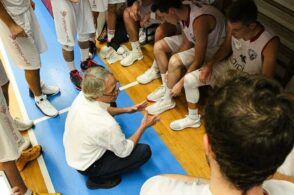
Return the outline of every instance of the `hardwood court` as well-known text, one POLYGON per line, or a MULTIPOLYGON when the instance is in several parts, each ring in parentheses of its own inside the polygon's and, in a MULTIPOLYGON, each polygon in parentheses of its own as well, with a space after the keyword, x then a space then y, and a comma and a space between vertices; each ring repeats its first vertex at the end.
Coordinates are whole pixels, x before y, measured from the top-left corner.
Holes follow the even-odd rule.
MULTIPOLYGON (((160 123, 154 126, 154 128, 160 137, 189 175, 194 176, 208 178, 209 176, 209 168, 206 162, 203 146, 203 142, 204 128, 203 124, 198 128, 190 128, 180 131, 174 131, 169 128, 169 124, 176 119, 183 118, 187 113, 187 106, 184 93, 179 97, 175 99, 177 104, 176 108, 165 112, 160 115, 161 119, 160 123)), ((152 44, 146 44, 141 47, 144 54, 143 60, 135 62, 132 66, 126 67, 121 66, 119 62, 109 65, 104 61, 120 83, 123 86, 129 83, 136 81, 136 77, 141 74, 150 67, 153 61, 153 48, 152 44)), ((146 100, 147 95, 152 92, 161 85, 161 80, 158 79, 148 84, 144 85, 139 84, 126 90, 126 91, 135 104, 146 100)), ((98 45, 98 49, 102 47, 102 45, 98 45)))

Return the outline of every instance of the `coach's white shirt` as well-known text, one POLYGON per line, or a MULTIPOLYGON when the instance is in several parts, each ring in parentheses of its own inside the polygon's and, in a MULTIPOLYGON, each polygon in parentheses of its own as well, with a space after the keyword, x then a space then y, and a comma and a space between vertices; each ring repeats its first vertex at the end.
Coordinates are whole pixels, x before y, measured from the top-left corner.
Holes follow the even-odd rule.
POLYGON ((96 101, 90 101, 85 98, 83 92, 81 92, 74 101, 68 113, 65 125, 65 130, 63 140, 65 150, 65 154, 67 162, 70 166, 78 170, 84 171, 104 154, 108 150, 112 151, 119 157, 123 158, 128 156, 133 151, 134 144, 130 139, 126 139, 120 127, 113 117, 108 113, 107 109, 110 105, 105 103, 96 101))
MULTIPOLYGON (((199 182, 196 178, 194 182, 189 182, 179 181, 175 179, 161 176, 155 176, 146 181, 142 187, 139 195, 213 195, 209 188, 209 184, 205 184, 201 182, 199 182)), ((268 195, 294 195, 294 184, 287 181, 275 180, 268 180, 263 183, 262 187, 266 191, 268 195)))

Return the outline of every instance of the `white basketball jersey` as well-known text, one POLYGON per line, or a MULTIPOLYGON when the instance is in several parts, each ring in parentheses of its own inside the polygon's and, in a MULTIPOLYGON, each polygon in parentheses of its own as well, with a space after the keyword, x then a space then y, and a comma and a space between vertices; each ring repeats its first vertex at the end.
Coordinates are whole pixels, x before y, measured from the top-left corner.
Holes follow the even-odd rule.
POLYGON ((273 34, 267 31, 263 29, 253 40, 244 41, 243 39, 239 39, 239 40, 233 37, 232 38, 232 49, 233 53, 229 59, 230 65, 233 69, 235 69, 246 72, 250 74, 259 74, 262 72, 262 68, 263 60, 262 53, 264 48, 268 43, 274 36, 273 34))
POLYGON ((209 48, 212 47, 216 47, 222 44, 222 42, 226 34, 226 25, 225 18, 221 12, 214 7, 209 5, 203 4, 199 2, 192 2, 188 1, 183 3, 190 6, 190 11, 189 15, 188 24, 185 24, 182 20, 181 25, 182 29, 184 32, 188 40, 194 44, 196 44, 198 40, 195 40, 195 37, 193 29, 193 24, 195 20, 199 17, 203 15, 210 15, 214 17, 216 21, 216 24, 214 29, 209 33, 208 38, 208 43, 207 47, 209 48))

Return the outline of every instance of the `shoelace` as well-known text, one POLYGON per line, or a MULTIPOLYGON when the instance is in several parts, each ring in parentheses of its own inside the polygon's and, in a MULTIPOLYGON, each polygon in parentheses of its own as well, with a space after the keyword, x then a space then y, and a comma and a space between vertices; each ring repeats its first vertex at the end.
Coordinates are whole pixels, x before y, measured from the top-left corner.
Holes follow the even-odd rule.
POLYGON ((158 92, 164 88, 164 86, 162 85, 154 91, 154 94, 160 93, 158 92))

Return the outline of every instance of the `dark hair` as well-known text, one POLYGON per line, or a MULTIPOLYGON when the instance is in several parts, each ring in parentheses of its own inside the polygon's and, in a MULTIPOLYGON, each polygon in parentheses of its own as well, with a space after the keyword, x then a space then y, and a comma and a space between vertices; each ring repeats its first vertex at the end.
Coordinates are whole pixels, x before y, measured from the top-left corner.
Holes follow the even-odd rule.
POLYGON ((161 12, 163 12, 167 13, 170 7, 171 8, 176 8, 178 9, 182 7, 183 6, 182 1, 183 0, 154 0, 152 6, 151 5, 151 10, 154 12, 158 10, 161 12))
POLYGON ((229 21, 232 22, 241 22, 246 25, 248 25, 257 21, 257 16, 258 12, 257 7, 253 0, 238 0, 232 4, 228 9, 227 16, 229 21))
POLYGON ((250 188, 260 185, 270 176, 275 173, 276 169, 282 164, 294 145, 294 111, 293 100, 284 94, 280 85, 273 80, 260 76, 246 75, 242 75, 226 81, 221 87, 215 89, 205 108, 205 125, 207 134, 213 151, 215 155, 215 159, 219 165, 221 172, 234 186, 245 194, 250 188))

